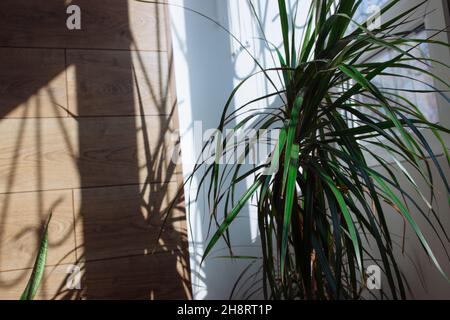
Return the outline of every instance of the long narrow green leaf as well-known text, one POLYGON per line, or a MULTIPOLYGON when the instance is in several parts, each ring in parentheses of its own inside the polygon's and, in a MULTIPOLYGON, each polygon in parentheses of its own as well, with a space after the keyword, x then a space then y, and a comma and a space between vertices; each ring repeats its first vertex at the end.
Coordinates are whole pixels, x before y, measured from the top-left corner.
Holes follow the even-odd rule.
POLYGON ((341 193, 332 180, 329 176, 322 172, 322 176, 329 187, 335 196, 338 202, 343 214, 348 227, 348 229, 354 248, 355 255, 357 260, 358 266, 361 271, 363 271, 362 264, 362 260, 359 242, 357 235, 356 229, 351 215, 345 202, 344 198, 341 193))
POLYGON ((261 180, 257 180, 250 188, 242 197, 234 209, 230 213, 225 220, 220 226, 209 242, 204 252, 201 263, 203 262, 217 242, 223 235, 230 225, 247 202, 260 186, 261 184, 261 180))
POLYGON ((394 202, 401 211, 412 227, 423 246, 436 267, 446 280, 450 282, 447 276, 440 265, 433 252, 431 248, 425 238, 421 230, 405 206, 392 191, 381 178, 374 174, 372 176, 382 188, 386 193, 394 202))
POLYGON ((294 104, 288 126, 288 131, 286 143, 286 153, 284 166, 283 181, 282 194, 284 194, 285 186, 286 186, 289 167, 289 163, 291 159, 290 155, 291 155, 294 143, 295 135, 298 129, 299 118, 300 114, 300 110, 302 106, 303 100, 301 97, 297 97, 294 104))
POLYGON ((25 289, 21 296, 20 300, 33 300, 41 283, 44 274, 47 256, 48 248, 48 229, 51 219, 52 215, 51 213, 45 225, 44 230, 36 260, 29 280, 25 289))
POLYGON ((278 0, 279 11, 280 15, 281 24, 284 46, 286 58, 286 64, 288 65, 292 65, 291 62, 290 55, 289 34, 289 26, 288 17, 287 13, 285 0, 278 0))
POLYGON ((297 144, 293 144, 291 151, 288 174, 288 179, 286 191, 285 205, 284 220, 282 240, 281 251, 281 274, 284 275, 285 271, 285 262, 288 245, 288 238, 291 221, 292 213, 294 205, 295 199, 294 199, 296 184, 298 169, 299 146, 297 144))

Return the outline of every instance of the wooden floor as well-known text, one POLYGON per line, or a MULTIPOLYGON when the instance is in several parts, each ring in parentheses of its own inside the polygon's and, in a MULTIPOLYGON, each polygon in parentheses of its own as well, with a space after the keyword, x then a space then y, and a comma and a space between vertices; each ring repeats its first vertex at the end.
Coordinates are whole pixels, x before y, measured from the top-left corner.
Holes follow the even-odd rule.
POLYGON ((178 124, 166 8, 162 5, 140 3, 132 0, 63 1, 59 0, 1 0, 0 6, 0 299, 17 299, 23 290, 31 272, 43 224, 50 212, 54 214, 49 231, 49 252, 44 282, 38 294, 38 299, 190 299, 190 287, 185 214, 182 200, 172 209, 162 236, 157 239, 168 209, 181 185, 181 168, 170 160, 176 148, 178 124), (68 3, 80 5, 82 30, 67 30, 66 25, 66 7, 68 3), (81 278, 80 287, 75 286, 79 274, 81 278))

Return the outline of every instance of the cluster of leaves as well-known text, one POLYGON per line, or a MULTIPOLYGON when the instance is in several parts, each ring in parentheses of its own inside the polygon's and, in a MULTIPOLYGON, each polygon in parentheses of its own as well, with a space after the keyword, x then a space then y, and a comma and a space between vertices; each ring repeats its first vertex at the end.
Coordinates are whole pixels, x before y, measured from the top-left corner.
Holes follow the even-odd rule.
MULTIPOLYGON (((267 69, 254 59, 260 70, 243 81, 232 92, 224 108, 218 128, 222 133, 229 123, 235 122, 234 131, 249 125, 257 131, 278 128, 281 132, 268 162, 250 169, 238 163, 225 165, 201 163, 194 170, 205 169, 200 185, 208 189, 211 221, 216 223, 217 230, 210 240, 204 254, 205 259, 222 237, 232 250, 229 228, 246 204, 253 201, 257 208, 261 240, 263 281, 262 289, 267 299, 359 299, 365 287, 365 265, 377 262, 387 280, 389 298, 406 298, 406 285, 397 261, 389 221, 390 213, 400 214, 412 229, 436 267, 446 277, 414 216, 420 214, 435 232, 445 250, 450 240, 431 203, 425 200, 429 208, 427 213, 407 190, 414 190, 424 199, 423 192, 413 178, 415 171, 430 186, 431 198, 435 198, 431 166, 435 166, 446 188, 448 198, 450 189, 443 169, 424 134, 427 129, 440 144, 449 166, 450 160, 447 148, 441 135, 450 133, 448 129, 427 120, 420 108, 398 91, 393 92, 376 85, 374 80, 383 76, 407 78, 402 72, 392 73, 393 68, 425 73, 448 89, 448 83, 427 70, 429 65, 436 64, 448 70, 449 66, 427 57, 413 56, 413 50, 423 44, 449 46, 432 38, 414 40, 405 31, 399 31, 427 1, 421 3, 384 22, 374 30, 369 30, 369 23, 360 24, 353 19, 363 0, 313 0, 311 4, 299 46, 296 45, 296 31, 289 19, 285 1, 278 0, 284 48, 276 51, 280 67, 267 69), (259 97, 247 104, 230 110, 236 95, 245 83, 258 74, 263 74, 275 90, 271 94, 259 97), (249 116, 241 116, 249 104, 265 101, 275 95, 282 101, 282 107, 256 111, 249 116), (389 49, 396 53, 395 57, 376 62, 364 62, 363 56, 389 49), (393 158, 410 185, 401 184, 390 163, 393 158), (236 195, 237 186, 250 177, 254 181, 245 193, 236 195), (389 161, 372 150, 373 145, 391 155, 389 161), (279 168, 275 173, 267 174, 267 167, 276 163, 279 168), (370 156, 377 162, 377 169, 367 163, 370 156), (281 77, 282 88, 276 86, 273 77, 281 77), (351 121, 343 115, 351 114, 351 121)), ((381 16, 391 11, 400 0, 393 0, 383 7, 381 16)), ((241 156, 247 158, 253 146, 249 141, 241 156)), ((221 152, 231 145, 226 138, 221 152)), ((430 91, 446 96, 443 92, 431 87, 430 91)), ((257 21, 261 24, 251 2, 257 21)))

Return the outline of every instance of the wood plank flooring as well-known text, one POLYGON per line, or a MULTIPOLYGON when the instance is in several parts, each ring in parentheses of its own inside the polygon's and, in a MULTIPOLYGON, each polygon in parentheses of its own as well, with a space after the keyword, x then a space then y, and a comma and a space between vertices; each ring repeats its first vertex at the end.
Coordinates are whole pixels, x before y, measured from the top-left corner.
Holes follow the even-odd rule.
POLYGON ((49 252, 43 285, 38 294, 37 299, 176 299, 191 298, 190 288, 186 223, 183 200, 171 211, 160 240, 158 236, 169 207, 181 185, 181 167, 172 161, 178 139, 176 110, 166 6, 122 0, 75 0, 71 1, 49 0, 1 0, 0 6, 0 299, 17 299, 24 288, 34 262, 43 224, 50 212, 54 214, 49 231, 49 252), (66 27, 66 7, 68 3, 80 5, 82 29, 69 31, 66 27), (80 288, 71 286, 78 276, 81 280, 80 288))

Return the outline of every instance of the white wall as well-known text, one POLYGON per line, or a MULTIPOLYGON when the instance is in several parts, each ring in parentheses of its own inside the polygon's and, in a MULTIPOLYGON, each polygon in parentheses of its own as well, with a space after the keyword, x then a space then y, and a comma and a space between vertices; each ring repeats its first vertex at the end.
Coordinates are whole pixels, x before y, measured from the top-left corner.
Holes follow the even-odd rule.
MULTIPOLYGON (((185 179, 192 171, 196 158, 193 152, 195 143, 193 132, 194 121, 202 121, 203 129, 214 128, 218 125, 222 109, 233 88, 244 78, 258 69, 253 61, 226 32, 212 22, 199 15, 179 7, 184 6, 201 12, 232 31, 247 47, 266 67, 274 64, 268 50, 257 37, 262 37, 245 0, 172 0, 169 8, 171 19, 174 56, 174 67, 176 71, 176 81, 179 109, 182 160, 185 179)), ((208 222, 205 193, 202 189, 198 202, 189 202, 189 231, 193 292, 195 299, 228 299, 234 284, 244 268, 249 265, 249 261, 233 261, 213 257, 228 255, 228 250, 215 251, 200 267, 200 260, 207 240, 208 222)), ((243 255, 260 256, 257 225, 254 212, 246 207, 231 228, 233 245, 236 249, 234 255, 243 255)), ((271 41, 281 45, 281 36, 277 14, 277 1, 267 1, 254 1, 265 26, 267 34, 271 34, 271 41)), ((254 98, 269 90, 263 78, 257 77, 245 86, 235 100, 237 106, 254 98)), ((185 190, 186 198, 195 196, 196 188, 187 186, 185 190)), ((264 101, 259 107, 270 105, 273 101, 264 101)), ((236 297, 245 296, 245 292, 241 291, 236 297)), ((197 174, 194 181, 198 181, 201 174, 197 174)), ((223 242, 217 248, 225 248, 223 242)), ((252 270, 257 270, 256 265, 252 270)))
MULTIPOLYGON (((232 85, 227 44, 227 38, 216 26, 195 14, 176 7, 170 7, 172 30, 174 65, 176 72, 176 83, 179 106, 180 131, 181 135, 181 148, 185 180, 192 171, 195 162, 193 129, 194 121, 202 120, 205 127, 214 127, 217 122, 217 113, 232 85)), ((206 210, 202 195, 200 195, 199 202, 188 203, 188 225, 190 258, 193 292, 194 299, 217 298, 225 297, 226 289, 221 289, 219 284, 213 280, 206 263, 200 268, 200 260, 204 249, 206 220, 203 215, 206 210)), ((216 1, 187 1, 179 0, 171 3, 199 10, 214 19, 217 14, 216 1)), ((189 195, 194 196, 196 189, 194 184, 193 188, 185 187, 186 200, 189 200, 189 195)), ((221 274, 226 270, 219 265, 213 270, 221 274)))

